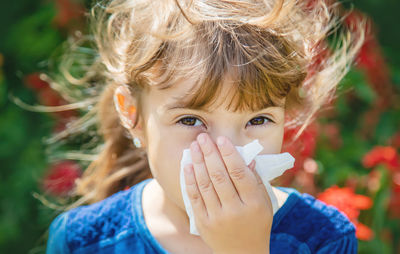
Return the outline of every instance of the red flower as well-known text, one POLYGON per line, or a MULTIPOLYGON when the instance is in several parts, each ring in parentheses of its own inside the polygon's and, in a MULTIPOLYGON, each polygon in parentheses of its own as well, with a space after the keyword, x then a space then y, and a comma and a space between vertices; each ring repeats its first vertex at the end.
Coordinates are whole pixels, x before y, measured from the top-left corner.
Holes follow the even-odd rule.
POLYGON ((338 210, 342 211, 356 227, 357 229, 356 235, 358 239, 365 240, 370 240, 373 236, 373 232, 366 226, 358 222, 358 218, 360 210, 369 209, 373 203, 372 199, 366 196, 362 195, 355 194, 353 189, 346 187, 340 188, 336 185, 327 189, 316 197, 321 201, 329 205, 335 206, 338 210))
POLYGON ((327 64, 326 63, 327 59, 332 55, 332 53, 328 46, 326 42, 322 41, 320 41, 314 45, 311 49, 312 53, 314 54, 308 67, 307 75, 306 80, 313 76, 322 69, 322 67, 327 64))
POLYGON ((77 3, 77 1, 69 0, 56 0, 56 7, 58 12, 54 20, 56 24, 60 27, 65 27, 69 24, 74 20, 78 20, 82 18, 84 16, 85 10, 84 6, 80 3, 77 3))
POLYGON ((58 196, 63 196, 67 195, 73 188, 76 180, 81 174, 81 170, 78 164, 71 161, 61 161, 51 166, 48 172, 43 181, 43 187, 47 193, 48 192, 53 195, 58 196))
POLYGON ((389 169, 393 171, 399 170, 400 168, 400 162, 399 157, 396 150, 392 147, 388 146, 384 147, 385 146, 376 146, 369 152, 363 157, 362 162, 363 166, 367 168, 370 168, 382 163, 383 164, 389 169))
POLYGON ((353 32, 358 32, 362 30, 366 32, 367 37, 371 36, 371 27, 372 23, 370 19, 367 20, 364 27, 360 27, 358 26, 364 23, 362 21, 366 19, 366 15, 360 11, 355 9, 354 9, 349 13, 346 15, 344 22, 346 26, 353 32))
POLYGON ((354 224, 356 227, 356 237, 361 240, 367 241, 371 240, 374 236, 374 232, 367 226, 363 224, 356 221, 354 224))
POLYGON ((389 215, 394 218, 396 218, 400 219, 400 172, 395 172, 397 173, 394 173, 392 178, 393 180, 391 186, 391 192, 389 201, 388 206, 389 215))
POLYGON ((35 72, 37 73, 32 73, 26 76, 25 75, 24 82, 27 87, 28 87, 33 89, 37 91, 47 88, 49 88, 49 84, 45 81, 40 78, 40 73, 39 73, 35 72))
POLYGON ((400 172, 396 172, 395 174, 394 172, 392 179, 393 179, 392 184, 392 191, 397 194, 400 198, 400 172))
POLYGON ((371 19, 359 11, 353 10, 346 18, 345 20, 350 30, 356 33, 364 29, 365 33, 365 39, 356 59, 356 65, 365 75, 369 84, 376 94, 377 98, 374 103, 374 107, 363 114, 365 128, 362 131, 363 136, 367 138, 373 133, 381 113, 386 109, 395 104, 398 100, 395 95, 394 86, 391 80, 390 71, 376 36, 375 28, 371 19), (359 22, 362 20, 367 22, 359 22), (361 24, 364 27, 360 27, 361 24))
POLYGON ((66 102, 55 90, 54 90, 50 88, 46 89, 43 89, 38 92, 38 98, 41 104, 47 106, 59 106, 67 103, 66 102))
MULTIPOLYGON (((314 8, 318 7, 317 4, 319 4, 321 1, 317 0, 307 0, 306 3, 305 8, 306 12, 308 10, 316 9, 314 8)), ((325 0, 323 1, 322 2, 323 2, 329 6, 330 5, 336 1, 332 0, 325 0)))
POLYGON ((353 10, 347 17, 345 21, 349 27, 355 31, 362 29, 366 32, 365 36, 365 40, 358 54, 356 61, 359 68, 363 70, 368 79, 371 86, 379 96, 379 103, 384 109, 391 104, 394 99, 393 85, 390 76, 390 72, 378 41, 376 38, 373 23, 367 16, 359 11, 353 10), (363 19, 367 21, 364 27, 358 27, 363 19))
MULTIPOLYGON (((40 73, 33 73, 28 75, 24 77, 24 82, 26 86, 36 91, 38 99, 41 105, 48 106, 61 106, 69 103, 66 100, 62 98, 58 92, 50 87, 49 83, 42 79, 40 73)), ((66 121, 67 121, 73 117, 77 116, 78 114, 76 110, 64 110, 66 111, 53 112, 51 113, 59 119, 57 120, 62 120, 62 124, 64 125, 66 121)))
POLYGON ((305 160, 313 156, 315 151, 316 143, 316 139, 318 135, 318 128, 316 123, 312 123, 303 131, 296 141, 292 142, 299 128, 285 129, 283 144, 283 149, 282 147, 283 152, 288 152, 296 159, 295 163, 294 170, 297 170, 302 168, 305 160))

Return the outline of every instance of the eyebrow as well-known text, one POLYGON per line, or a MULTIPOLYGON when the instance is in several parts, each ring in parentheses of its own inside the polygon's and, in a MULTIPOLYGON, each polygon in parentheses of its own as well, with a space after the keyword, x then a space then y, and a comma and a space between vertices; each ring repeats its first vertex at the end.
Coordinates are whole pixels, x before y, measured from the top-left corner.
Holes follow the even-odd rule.
MULTIPOLYGON (((211 111, 207 109, 201 109, 190 107, 186 107, 180 102, 173 102, 175 103, 167 104, 165 107, 165 111, 168 111, 176 109, 187 109, 201 111, 205 112, 209 114, 211 113, 211 111)), ((265 110, 269 108, 279 107, 283 108, 285 106, 281 105, 274 105, 276 106, 267 105, 267 106, 259 110, 260 111, 265 110)))
POLYGON ((189 109, 194 110, 203 111, 207 113, 211 113, 211 111, 207 109, 199 109, 191 107, 187 107, 181 103, 179 102, 173 102, 175 103, 167 104, 165 107, 165 111, 168 111, 176 109, 189 109))

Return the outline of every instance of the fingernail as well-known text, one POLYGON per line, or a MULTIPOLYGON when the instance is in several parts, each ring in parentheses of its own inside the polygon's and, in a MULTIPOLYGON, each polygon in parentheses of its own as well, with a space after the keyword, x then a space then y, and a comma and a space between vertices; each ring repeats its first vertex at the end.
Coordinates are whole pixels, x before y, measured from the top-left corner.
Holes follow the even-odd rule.
POLYGON ((198 137, 198 142, 203 145, 204 143, 205 145, 206 139, 205 134, 200 134, 198 137))
POLYGON ((186 164, 185 168, 184 166, 185 173, 189 175, 192 174, 192 168, 190 164, 186 164))
POLYGON ((195 141, 193 142, 192 142, 191 146, 193 151, 196 152, 200 152, 200 148, 197 142, 195 141))
POLYGON ((224 146, 225 142, 225 138, 221 136, 217 138, 217 145, 220 147, 224 146))

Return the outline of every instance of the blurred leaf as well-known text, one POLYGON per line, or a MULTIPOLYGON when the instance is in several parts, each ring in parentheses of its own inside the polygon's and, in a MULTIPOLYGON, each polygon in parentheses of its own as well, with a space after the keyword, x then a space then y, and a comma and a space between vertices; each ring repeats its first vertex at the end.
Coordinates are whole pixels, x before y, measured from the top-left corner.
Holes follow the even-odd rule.
POLYGON ((59 32, 52 27, 52 19, 55 14, 55 10, 53 4, 48 4, 39 9, 38 11, 32 15, 21 20, 13 26, 9 35, 5 39, 5 46, 8 54, 13 54, 21 66, 29 66, 34 65, 39 61, 48 57, 54 48, 61 43, 61 37, 59 32))
POLYGON ((387 140, 395 134, 395 133, 399 131, 400 123, 400 112, 398 109, 397 111, 393 110, 388 110, 381 115, 380 119, 375 131, 375 135, 377 138, 377 143, 380 144, 385 144, 387 140))
POLYGON ((0 112, 0 131, 2 138, 2 142, 0 142, 0 153, 1 157, 8 157, 14 154, 18 154, 24 146, 24 141, 27 137, 28 133, 28 124, 27 120, 24 116, 21 109, 15 106, 7 107, 8 110, 0 112))

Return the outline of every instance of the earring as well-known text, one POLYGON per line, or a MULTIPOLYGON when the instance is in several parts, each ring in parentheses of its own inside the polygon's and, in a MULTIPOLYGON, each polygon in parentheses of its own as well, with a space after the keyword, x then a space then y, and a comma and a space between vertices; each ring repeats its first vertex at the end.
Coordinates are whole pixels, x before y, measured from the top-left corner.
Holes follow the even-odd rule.
POLYGON ((133 140, 134 145, 138 148, 142 147, 141 146, 141 143, 139 139, 140 138, 135 137, 133 140))

